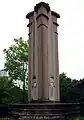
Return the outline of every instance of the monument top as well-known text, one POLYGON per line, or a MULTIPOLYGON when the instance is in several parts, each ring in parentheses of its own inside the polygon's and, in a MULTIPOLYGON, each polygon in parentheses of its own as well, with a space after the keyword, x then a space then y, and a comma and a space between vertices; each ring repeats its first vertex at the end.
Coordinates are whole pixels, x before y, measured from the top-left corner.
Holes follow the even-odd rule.
POLYGON ((37 4, 36 5, 34 8, 35 11, 38 12, 38 9, 42 6, 46 8, 48 12, 49 10, 50 12, 50 7, 48 3, 42 2, 41 2, 37 4))
MULTIPOLYGON (((38 9, 43 6, 43 7, 47 9, 47 13, 48 12, 50 11, 50 7, 48 3, 42 2, 41 2, 37 4, 36 5, 34 8, 34 11, 33 11, 28 13, 26 16, 27 19, 29 19, 34 13, 35 10, 35 12, 38 12, 38 9)), ((53 11, 50 12, 58 18, 60 18, 60 15, 57 13, 53 11)))

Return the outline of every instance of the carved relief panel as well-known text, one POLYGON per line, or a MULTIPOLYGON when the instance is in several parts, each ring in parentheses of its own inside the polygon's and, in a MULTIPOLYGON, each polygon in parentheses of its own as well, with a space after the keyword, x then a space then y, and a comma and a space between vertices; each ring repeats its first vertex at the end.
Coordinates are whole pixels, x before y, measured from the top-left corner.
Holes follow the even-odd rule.
POLYGON ((54 100, 55 89, 54 82, 54 77, 51 77, 49 80, 49 100, 52 100, 50 101, 54 100))
POLYGON ((32 85, 32 98, 33 100, 37 100, 38 99, 37 96, 37 92, 38 94, 37 89, 37 85, 36 76, 33 76, 32 85))

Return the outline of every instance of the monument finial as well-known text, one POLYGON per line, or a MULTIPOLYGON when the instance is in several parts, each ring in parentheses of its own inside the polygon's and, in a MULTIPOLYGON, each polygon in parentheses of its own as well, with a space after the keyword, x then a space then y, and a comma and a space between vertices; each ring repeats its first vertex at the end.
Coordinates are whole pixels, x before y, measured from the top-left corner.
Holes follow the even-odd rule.
POLYGON ((35 11, 38 12, 38 9, 42 6, 46 8, 48 12, 49 10, 50 12, 50 7, 48 3, 42 2, 41 2, 37 4, 36 5, 34 8, 35 11))

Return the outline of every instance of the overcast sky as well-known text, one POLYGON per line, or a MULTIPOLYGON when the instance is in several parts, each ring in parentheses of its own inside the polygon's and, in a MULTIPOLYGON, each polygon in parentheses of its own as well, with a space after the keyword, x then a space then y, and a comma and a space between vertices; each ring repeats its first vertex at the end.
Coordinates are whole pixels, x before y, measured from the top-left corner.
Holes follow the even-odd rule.
MULTIPOLYGON (((50 4, 52 10, 58 12, 60 15, 61 16, 59 20, 58 19, 59 27, 58 31, 59 33, 59 61, 60 73, 62 72, 66 72, 68 76, 74 78, 79 79, 84 77, 84 0, 42 0, 45 2, 49 3, 49 6, 50 4)), ((0 0, 0 69, 3 69, 4 67, 4 59, 3 50, 4 48, 8 48, 13 42, 13 39, 16 38, 22 37, 25 39, 29 38, 28 37, 28 30, 27 28, 28 20, 25 19, 26 14, 34 9, 34 6, 41 0, 0 0)))

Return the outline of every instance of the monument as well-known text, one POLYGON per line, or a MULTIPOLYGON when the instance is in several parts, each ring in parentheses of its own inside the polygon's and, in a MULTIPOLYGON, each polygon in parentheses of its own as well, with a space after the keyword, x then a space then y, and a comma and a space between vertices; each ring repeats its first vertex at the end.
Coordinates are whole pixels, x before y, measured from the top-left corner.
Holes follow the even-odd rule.
POLYGON ((41 2, 34 7, 34 11, 31 12, 26 15, 26 18, 29 19, 29 25, 28 23, 29 31, 29 76, 28 93, 29 97, 28 95, 29 102, 34 101, 48 101, 59 102, 60 100, 59 82, 59 67, 58 50, 58 34, 57 27, 59 26, 57 22, 57 18, 60 18, 60 16, 58 13, 51 11, 49 5, 45 3, 41 2))
POLYGON ((80 109, 79 104, 75 103, 60 103, 60 99, 59 76, 59 66, 58 47, 58 34, 57 27, 59 26, 57 22, 57 19, 61 16, 57 13, 53 11, 51 11, 49 4, 43 2, 39 2, 34 8, 34 11, 31 12, 26 15, 26 18, 29 19, 29 25, 28 23, 29 30, 29 34, 28 32, 29 38, 29 70, 28 89, 28 104, 15 104, 9 105, 9 120, 72 120, 73 116, 79 115, 80 111, 80 109))

